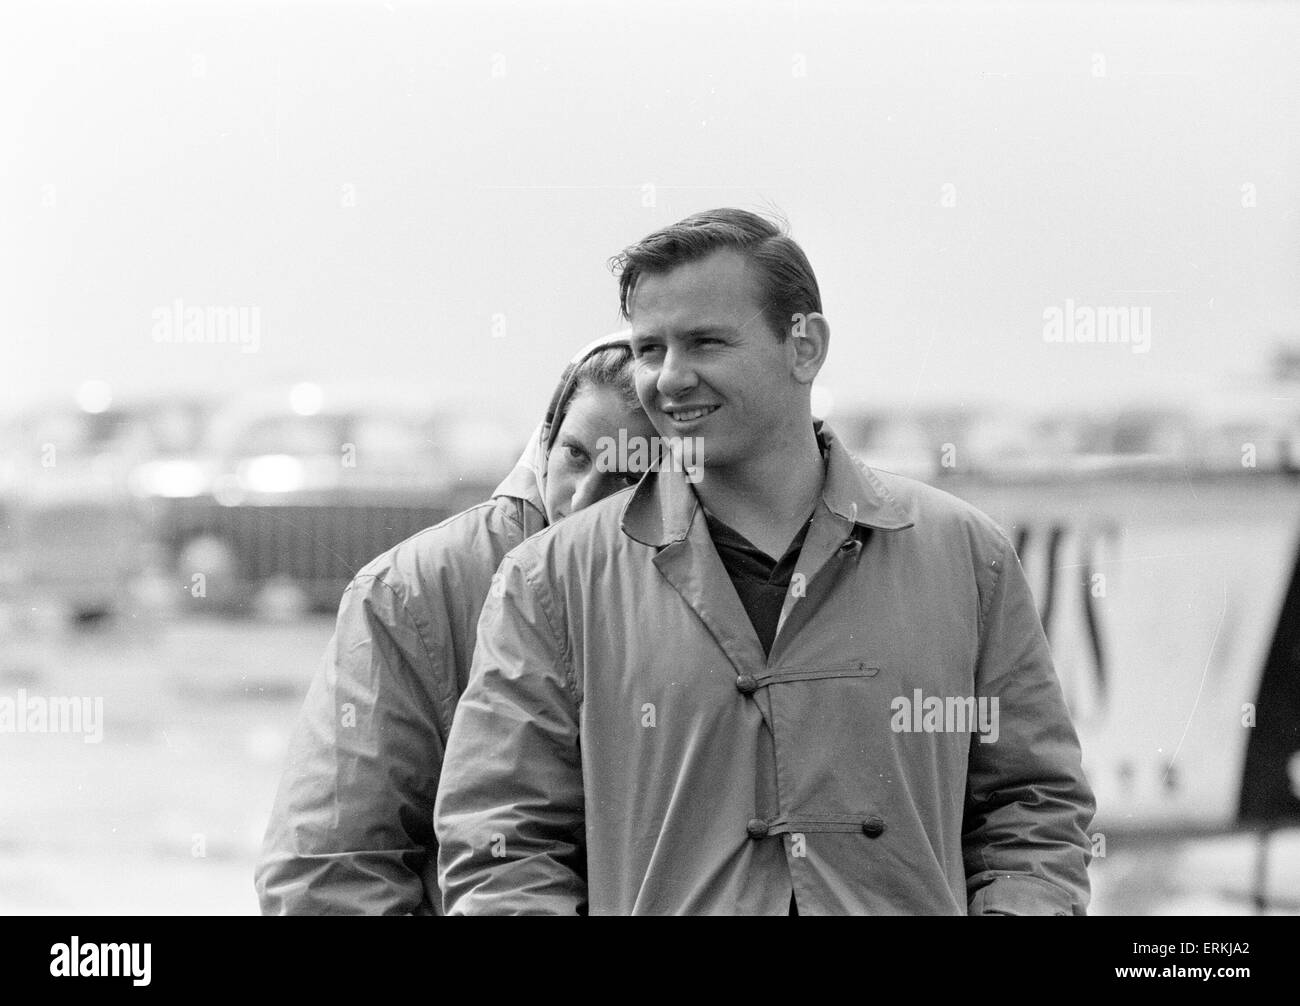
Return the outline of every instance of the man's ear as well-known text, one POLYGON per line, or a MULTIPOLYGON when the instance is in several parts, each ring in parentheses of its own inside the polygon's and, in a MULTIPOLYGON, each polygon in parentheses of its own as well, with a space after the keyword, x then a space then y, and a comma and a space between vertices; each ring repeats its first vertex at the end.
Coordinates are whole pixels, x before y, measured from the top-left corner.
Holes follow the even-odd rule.
POLYGON ((818 374, 825 361, 829 348, 830 335, 828 322, 822 313, 814 313, 794 315, 789 338, 793 350, 792 375, 800 384, 811 384, 818 374))

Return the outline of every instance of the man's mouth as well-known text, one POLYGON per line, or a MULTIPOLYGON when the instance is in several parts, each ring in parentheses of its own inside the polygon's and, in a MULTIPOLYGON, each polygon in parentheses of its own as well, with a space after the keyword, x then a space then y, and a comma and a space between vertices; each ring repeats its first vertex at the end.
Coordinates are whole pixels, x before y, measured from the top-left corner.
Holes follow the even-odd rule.
POLYGON ((687 408, 666 408, 662 410, 675 422, 681 423, 692 422, 710 414, 718 409, 719 405, 710 405, 687 408))

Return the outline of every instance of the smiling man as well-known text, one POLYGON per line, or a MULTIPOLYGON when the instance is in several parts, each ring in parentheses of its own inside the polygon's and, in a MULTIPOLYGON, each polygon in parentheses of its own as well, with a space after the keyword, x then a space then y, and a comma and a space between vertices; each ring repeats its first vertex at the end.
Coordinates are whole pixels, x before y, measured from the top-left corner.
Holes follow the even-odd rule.
POLYGON ((814 273, 800 247, 762 216, 725 208, 696 215, 649 236, 617 257, 623 314, 631 321, 638 396, 661 438, 700 439, 705 470, 694 482, 672 464, 529 541, 506 556, 482 616, 471 678, 450 736, 435 816, 445 908, 452 914, 1084 914, 1088 899, 1088 825, 1095 807, 1036 610, 1012 545, 989 518, 951 496, 917 482, 860 466, 811 414, 810 393, 831 341, 814 273))

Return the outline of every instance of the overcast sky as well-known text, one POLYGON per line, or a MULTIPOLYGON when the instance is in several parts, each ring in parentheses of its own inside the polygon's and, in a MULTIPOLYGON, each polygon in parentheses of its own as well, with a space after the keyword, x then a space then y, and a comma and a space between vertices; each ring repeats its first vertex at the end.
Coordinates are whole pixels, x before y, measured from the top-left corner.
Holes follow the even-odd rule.
POLYGON ((108 380, 119 396, 194 387, 227 392, 282 379, 387 383, 516 418, 537 413, 569 352, 620 323, 608 258, 631 240, 693 211, 720 205, 781 209, 816 267, 833 335, 824 382, 841 402, 1022 401, 1033 407, 1170 394, 1260 367, 1272 339, 1300 336, 1300 11, 1295 4, 1031 3, 869 7, 845 3, 325 3, 17 4, 0 7, 0 405, 71 393, 87 378, 108 380), (1044 310, 1077 306, 1150 308, 1150 348, 1045 342, 1044 310), (158 343, 154 326, 175 303, 255 309, 261 329, 256 353, 228 345, 158 343))

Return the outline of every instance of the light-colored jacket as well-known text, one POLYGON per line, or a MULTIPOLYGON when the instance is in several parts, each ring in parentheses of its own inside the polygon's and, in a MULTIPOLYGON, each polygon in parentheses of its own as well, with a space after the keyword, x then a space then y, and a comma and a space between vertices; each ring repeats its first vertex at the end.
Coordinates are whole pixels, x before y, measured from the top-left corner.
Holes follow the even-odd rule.
POLYGON ((793 891, 801 914, 1084 914, 1089 896, 1087 834, 1095 804, 1030 590, 1009 540, 987 516, 944 492, 902 477, 864 468, 823 428, 827 465, 823 494, 800 555, 770 657, 765 654, 708 534, 702 511, 685 474, 662 471, 534 537, 508 555, 481 617, 473 671, 451 732, 435 814, 444 904, 450 914, 787 914, 793 891))
POLYGON ((559 429, 555 421, 576 389, 576 365, 598 349, 627 341, 624 332, 592 342, 571 360, 552 394, 547 412, 517 463, 489 500, 411 537, 369 563, 355 576, 343 595, 335 631, 297 721, 254 878, 263 914, 441 914, 432 814, 442 758, 458 697, 468 681, 479 613, 504 554, 548 523, 545 505, 546 457, 559 429))

